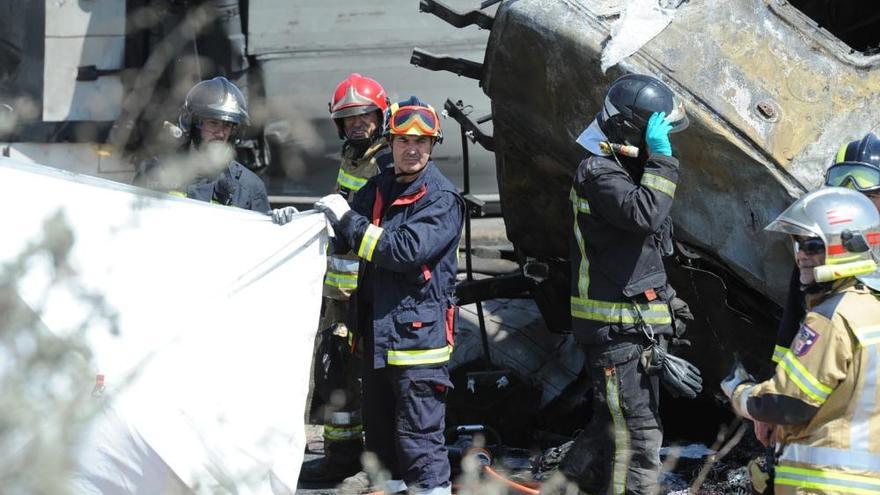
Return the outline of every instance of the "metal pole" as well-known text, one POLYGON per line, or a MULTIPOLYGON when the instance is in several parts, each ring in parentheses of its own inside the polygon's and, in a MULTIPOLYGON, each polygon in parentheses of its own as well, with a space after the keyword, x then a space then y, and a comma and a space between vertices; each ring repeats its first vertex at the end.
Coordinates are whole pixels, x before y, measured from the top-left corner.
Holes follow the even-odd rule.
MULTIPOLYGON (((491 370, 493 366, 491 360, 488 337, 485 324, 485 320, 481 301, 477 300, 476 305, 481 338, 484 358, 486 370, 491 370)), ((471 205, 466 201, 465 231, 466 265, 466 275, 469 282, 473 281, 473 277, 471 253, 471 205)), ((463 173, 464 188, 463 193, 466 198, 470 192, 470 188, 468 142, 464 126, 460 126, 461 139, 462 143, 463 173)))

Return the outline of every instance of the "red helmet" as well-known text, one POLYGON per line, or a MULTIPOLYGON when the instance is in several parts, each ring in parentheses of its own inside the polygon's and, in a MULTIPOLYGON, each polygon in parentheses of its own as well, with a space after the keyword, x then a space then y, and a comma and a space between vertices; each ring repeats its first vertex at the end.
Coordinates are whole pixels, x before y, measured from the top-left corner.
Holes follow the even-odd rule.
POLYGON ((336 87, 331 101, 328 105, 331 117, 336 125, 341 139, 345 139, 344 129, 342 123, 342 118, 350 116, 359 115, 375 111, 379 111, 379 129, 384 128, 384 115, 388 105, 388 99, 385 91, 381 85, 375 80, 356 73, 352 73, 336 87))

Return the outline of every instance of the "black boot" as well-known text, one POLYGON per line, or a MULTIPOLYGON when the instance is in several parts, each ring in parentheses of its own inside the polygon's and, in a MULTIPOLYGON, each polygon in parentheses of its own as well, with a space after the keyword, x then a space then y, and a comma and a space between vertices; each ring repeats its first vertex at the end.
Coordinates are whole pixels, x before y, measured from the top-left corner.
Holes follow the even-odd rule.
POLYGON ((315 483, 338 482, 359 472, 361 468, 360 457, 363 450, 362 440, 350 440, 342 441, 325 439, 325 454, 322 458, 313 460, 303 464, 299 478, 302 481, 315 483))

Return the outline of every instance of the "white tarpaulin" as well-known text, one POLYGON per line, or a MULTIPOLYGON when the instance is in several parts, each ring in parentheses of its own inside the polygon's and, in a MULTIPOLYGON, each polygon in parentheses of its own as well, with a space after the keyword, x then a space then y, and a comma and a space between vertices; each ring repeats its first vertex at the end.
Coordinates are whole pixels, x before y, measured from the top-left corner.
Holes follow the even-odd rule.
MULTIPOLYGON (((295 488, 305 444, 303 420, 313 342, 319 316, 326 239, 324 215, 305 212, 283 227, 272 224, 267 215, 158 194, 123 185, 0 158, 0 203, 2 207, 0 261, 5 264, 19 256, 27 244, 44 235, 44 222, 52 216, 62 219, 73 233, 68 262, 78 284, 105 296, 105 303, 116 316, 116 335, 99 318, 86 334, 95 373, 105 375, 105 392, 97 399, 103 406, 85 436, 79 456, 81 466, 75 491, 107 493, 292 493, 295 488)), ((52 283, 53 259, 32 259, 19 286, 19 295, 31 308, 39 308, 42 322, 53 334, 76 332, 76 326, 89 320, 88 309, 70 283, 52 283)))

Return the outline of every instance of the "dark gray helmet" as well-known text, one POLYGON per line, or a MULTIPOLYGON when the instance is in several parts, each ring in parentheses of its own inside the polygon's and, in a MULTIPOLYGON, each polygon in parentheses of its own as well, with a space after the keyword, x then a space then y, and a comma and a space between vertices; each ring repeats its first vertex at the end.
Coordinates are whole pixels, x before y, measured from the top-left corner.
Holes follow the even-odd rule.
POLYGON ((216 77, 212 79, 199 82, 191 88, 187 95, 179 117, 179 127, 190 136, 194 136, 193 127, 200 119, 214 119, 233 123, 237 125, 237 132, 244 126, 249 125, 249 118, 246 99, 237 86, 224 77, 216 77))
POLYGON ((619 78, 611 84, 607 92, 602 109, 599 113, 598 120, 599 126, 611 142, 641 147, 649 118, 656 112, 665 112, 667 121, 672 124, 671 134, 687 128, 689 122, 682 102, 665 83, 652 76, 640 74, 628 74, 619 78))

